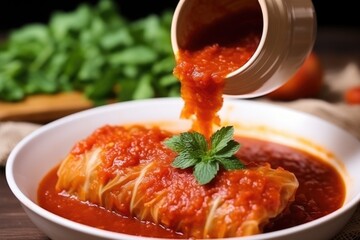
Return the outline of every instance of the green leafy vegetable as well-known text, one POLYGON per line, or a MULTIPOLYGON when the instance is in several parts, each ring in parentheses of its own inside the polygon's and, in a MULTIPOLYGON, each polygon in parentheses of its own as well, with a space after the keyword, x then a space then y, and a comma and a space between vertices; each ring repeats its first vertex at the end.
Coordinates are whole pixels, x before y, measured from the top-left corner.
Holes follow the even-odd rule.
POLYGON ((9 34, 7 39, 0 44, 0 101, 19 101, 32 94, 51 94, 66 91, 80 91, 96 103, 105 103, 108 99, 122 101, 142 98, 180 96, 179 82, 172 74, 175 63, 170 40, 170 29, 172 17, 172 11, 165 11, 161 14, 154 14, 132 21, 125 19, 120 13, 114 1, 110 0, 101 0, 95 5, 83 3, 71 12, 55 12, 51 15, 48 24, 29 24, 14 30, 9 34))
POLYGON ((194 167, 194 176, 200 184, 207 184, 217 175, 221 165, 224 169, 229 170, 241 169, 245 166, 233 155, 240 149, 240 144, 233 139, 234 129, 231 125, 220 129, 213 134, 210 139, 210 143, 208 143, 203 135, 197 132, 185 132, 168 139, 163 142, 169 148, 178 153, 178 155, 173 161, 172 166, 176 168, 185 169, 190 167, 194 167))

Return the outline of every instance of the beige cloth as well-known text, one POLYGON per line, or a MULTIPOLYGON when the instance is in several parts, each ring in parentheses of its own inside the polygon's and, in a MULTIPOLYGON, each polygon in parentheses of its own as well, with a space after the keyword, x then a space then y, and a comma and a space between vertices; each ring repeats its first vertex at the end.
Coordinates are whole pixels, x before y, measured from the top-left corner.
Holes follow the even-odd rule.
POLYGON ((7 158, 10 152, 20 140, 21 140, 27 135, 39 127, 40 125, 30 123, 22 122, 0 122, 0 164, 1 166, 5 165, 6 161, 7 158))
POLYGON ((276 104, 291 108, 300 111, 309 113, 313 115, 321 118, 347 131, 356 137, 360 140, 360 105, 348 105, 344 103, 329 103, 323 100, 315 99, 302 99, 300 100, 294 101, 287 103, 276 103, 276 104))

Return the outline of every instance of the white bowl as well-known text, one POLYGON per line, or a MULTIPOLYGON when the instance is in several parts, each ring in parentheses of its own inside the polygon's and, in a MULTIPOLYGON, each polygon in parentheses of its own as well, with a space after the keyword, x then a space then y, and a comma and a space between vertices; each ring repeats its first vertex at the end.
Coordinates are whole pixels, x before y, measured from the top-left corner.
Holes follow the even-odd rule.
MULTIPOLYGON (((105 124, 154 123, 161 123, 163 128, 182 128, 186 131, 190 123, 179 118, 183 103, 181 99, 163 98, 120 103, 99 107, 74 114, 55 121, 44 126, 35 131, 22 140, 13 150, 10 155, 6 167, 6 175, 9 186, 22 205, 25 211, 36 226, 52 239, 74 239, 78 240, 103 239, 151 239, 149 238, 132 236, 98 229, 73 222, 46 211, 37 204, 37 189, 40 181, 69 151, 74 143, 90 134, 95 129, 105 124)), ((344 205, 333 213, 308 223, 283 230, 247 237, 248 240, 273 239, 290 239, 295 240, 312 239, 316 236, 316 240, 329 239, 339 232, 348 221, 355 210, 360 199, 360 142, 350 134, 327 122, 311 115, 291 110, 266 103, 248 100, 226 100, 221 111, 221 117, 224 122, 236 123, 236 128, 239 133, 252 135, 301 147, 318 154, 323 154, 326 159, 340 169, 346 184, 346 197, 344 205)), ((246 239, 241 237, 236 239, 246 239)))

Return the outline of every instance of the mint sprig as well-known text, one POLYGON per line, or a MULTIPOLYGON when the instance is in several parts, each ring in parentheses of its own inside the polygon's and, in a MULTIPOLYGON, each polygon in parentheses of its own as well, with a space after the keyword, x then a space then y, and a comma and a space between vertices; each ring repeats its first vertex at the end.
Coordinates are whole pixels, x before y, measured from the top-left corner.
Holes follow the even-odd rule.
POLYGON ((183 169, 193 167, 193 173, 197 181, 202 185, 209 183, 217 174, 221 166, 226 170, 244 169, 244 165, 233 155, 240 149, 240 144, 233 139, 234 129, 231 125, 220 129, 213 134, 210 139, 209 144, 203 135, 197 132, 187 132, 176 135, 164 141, 164 144, 169 148, 178 153, 178 155, 172 163, 172 167, 183 169))

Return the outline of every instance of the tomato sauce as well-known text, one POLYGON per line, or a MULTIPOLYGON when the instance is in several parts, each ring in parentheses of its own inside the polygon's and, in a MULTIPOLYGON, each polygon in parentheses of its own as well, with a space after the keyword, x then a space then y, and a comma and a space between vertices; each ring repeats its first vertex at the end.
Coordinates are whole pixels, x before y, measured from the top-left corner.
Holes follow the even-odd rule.
POLYGON ((283 145, 266 141, 262 141, 246 138, 239 138, 238 140, 242 145, 242 147, 237 155, 241 160, 249 165, 256 164, 269 163, 274 169, 280 166, 287 170, 294 173, 299 182, 299 186, 297 190, 295 200, 286 211, 282 215, 275 219, 265 228, 265 232, 273 231, 295 226, 317 219, 330 213, 341 207, 345 198, 345 186, 342 178, 333 166, 325 162, 306 152, 302 151, 283 145))
MULTIPOLYGON (((248 167, 267 162, 274 168, 280 166, 294 173, 299 181, 299 187, 296 194, 295 200, 284 213, 271 221, 265 228, 265 232, 270 232, 299 225, 316 219, 326 215, 341 207, 343 203, 345 195, 345 189, 343 181, 339 173, 330 165, 310 154, 284 145, 261 140, 241 137, 235 139, 240 142, 242 146, 237 155, 248 167)), ((143 236, 169 238, 185 238, 182 234, 162 227, 149 222, 144 222, 132 217, 121 215, 115 212, 107 210, 92 203, 80 201, 75 198, 70 196, 63 192, 58 193, 55 189, 57 178, 56 168, 46 175, 39 187, 38 194, 38 201, 41 206, 51 212, 68 219, 87 225, 111 231, 143 236)), ((163 159, 175 156, 164 151, 163 159)), ((150 142, 154 142, 153 138, 150 142)))
POLYGON ((58 178, 56 173, 58 168, 54 168, 47 174, 40 184, 38 192, 38 201, 40 205, 47 210, 57 215, 78 223, 105 230, 116 232, 124 233, 137 236, 147 236, 167 238, 181 238, 181 234, 162 227, 149 222, 142 222, 135 218, 121 215, 113 211, 106 210, 106 209, 90 202, 79 201, 77 198, 70 196, 64 192, 57 192, 55 186, 58 178))
POLYGON ((230 73, 244 65, 249 60, 256 50, 260 41, 262 26, 260 11, 251 11, 246 13, 232 15, 202 29, 191 36, 192 42, 180 49, 177 55, 177 63, 173 73, 181 81, 181 96, 185 103, 184 107, 181 114, 181 118, 193 119, 193 130, 197 131, 208 137, 213 133, 213 125, 219 126, 221 123, 217 113, 221 108, 223 104, 223 91, 225 83, 225 77, 230 73), (244 19, 249 19, 253 21, 245 21, 244 19))

